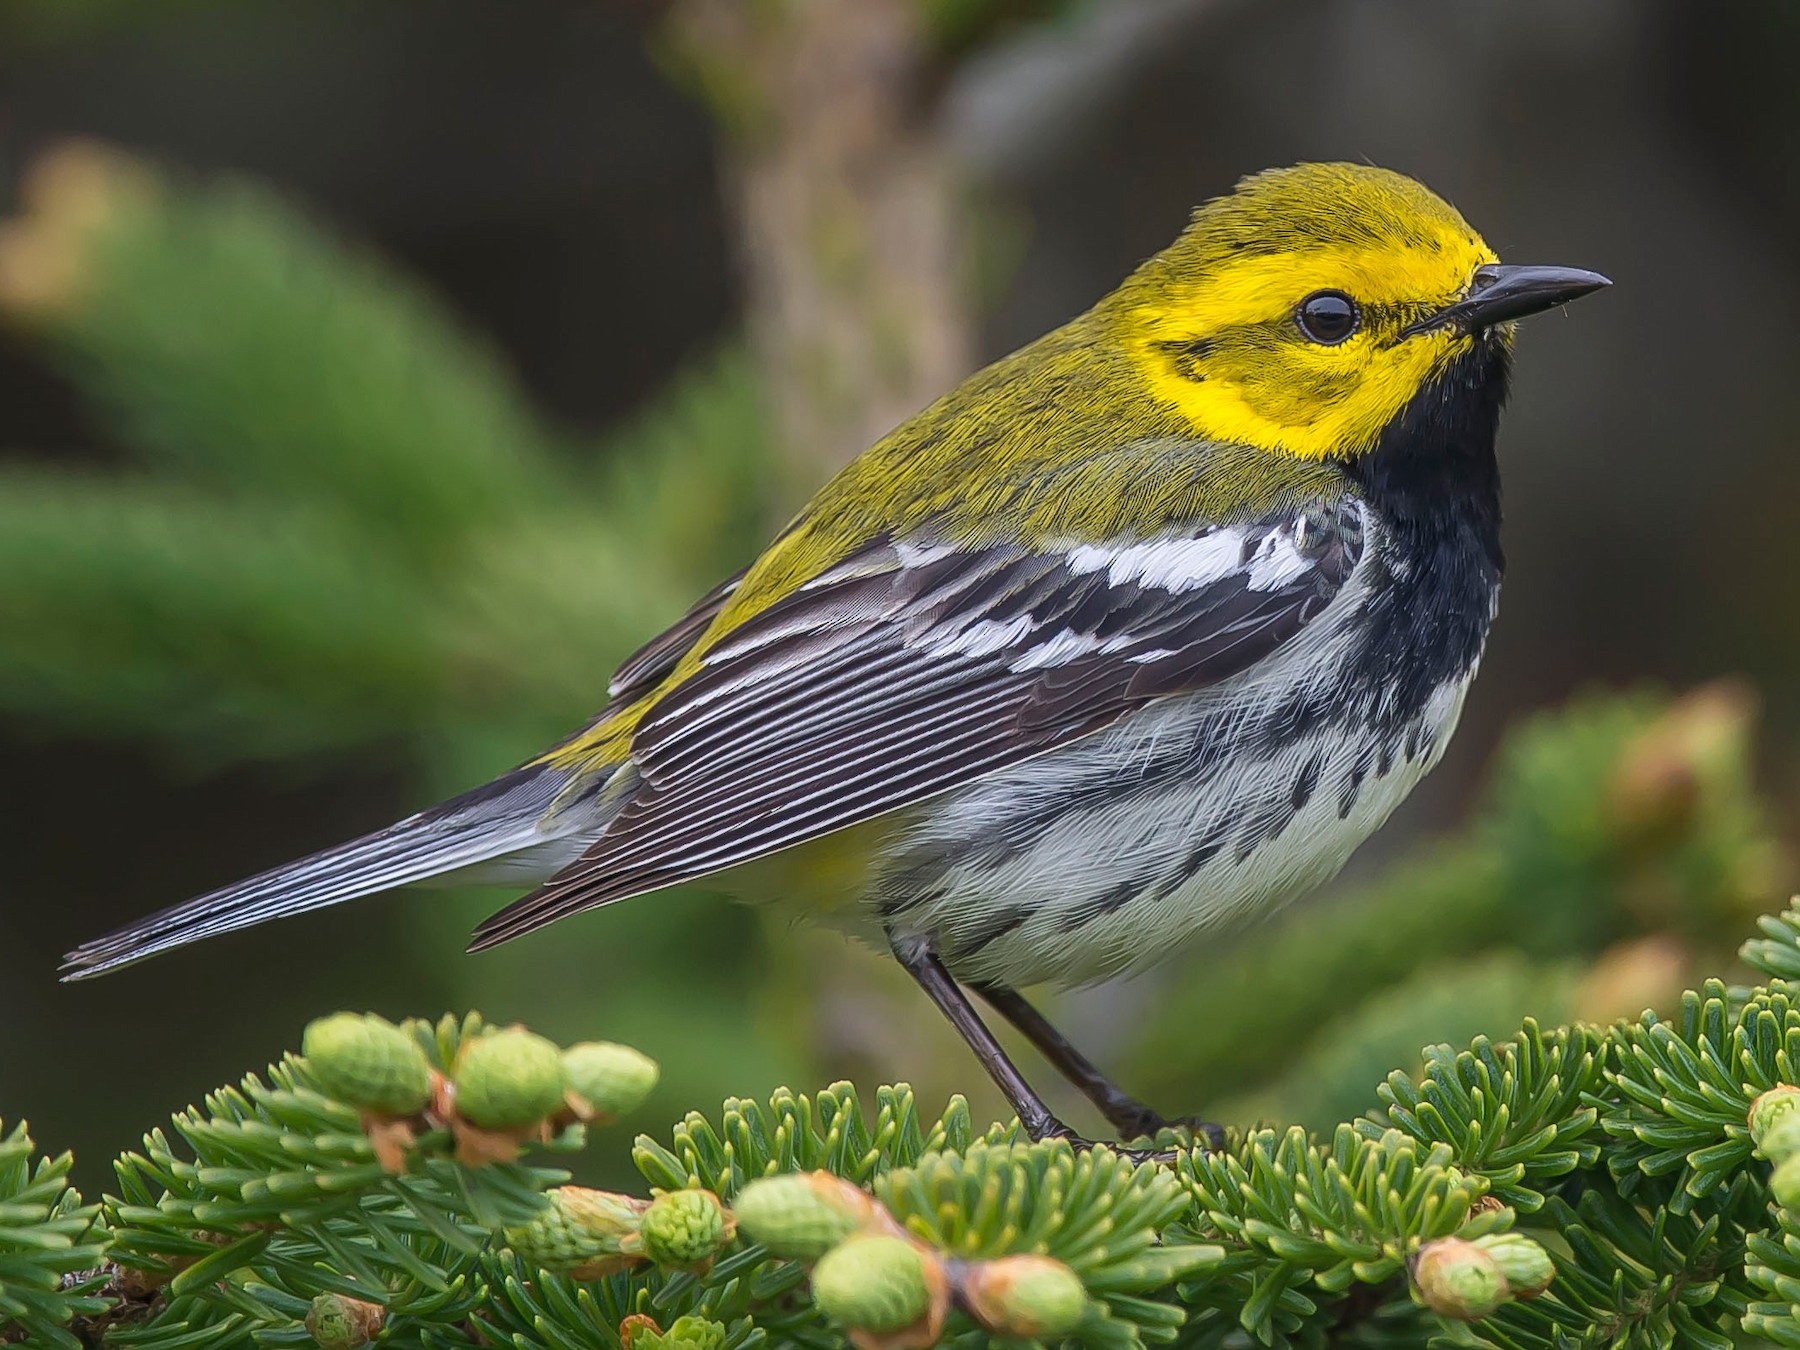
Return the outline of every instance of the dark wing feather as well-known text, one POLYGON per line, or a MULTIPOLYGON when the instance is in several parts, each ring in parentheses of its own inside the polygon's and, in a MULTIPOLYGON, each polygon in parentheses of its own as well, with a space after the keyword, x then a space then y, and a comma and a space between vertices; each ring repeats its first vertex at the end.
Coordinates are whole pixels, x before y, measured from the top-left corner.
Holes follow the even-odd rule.
POLYGON ((629 702, 652 689, 670 674, 711 624, 741 583, 746 572, 740 571, 701 597, 683 617, 628 657, 615 671, 608 688, 609 698, 621 702, 629 702))
POLYGON ((639 781, 627 805, 583 858, 476 930, 475 947, 490 946, 584 908, 718 871, 896 809, 1093 732, 1157 697, 1213 684, 1254 665, 1301 630, 1336 597, 1362 554, 1361 509, 1349 500, 1291 511, 1266 520, 1080 554, 1028 551, 1011 545, 957 551, 879 543, 750 619, 707 652, 702 668, 658 700, 633 737, 632 763, 639 781))

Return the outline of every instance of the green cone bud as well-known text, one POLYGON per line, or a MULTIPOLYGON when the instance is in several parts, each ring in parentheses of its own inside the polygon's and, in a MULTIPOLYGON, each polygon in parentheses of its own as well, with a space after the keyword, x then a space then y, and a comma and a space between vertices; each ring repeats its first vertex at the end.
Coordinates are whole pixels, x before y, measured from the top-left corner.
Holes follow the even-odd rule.
POLYGON ((1786 1158, 1775 1167, 1770 1179, 1770 1191, 1777 1204, 1783 1209, 1792 1212, 1800 1212, 1800 1153, 1786 1158))
POLYGON ((783 1259, 815 1261, 864 1224, 874 1208, 870 1197, 852 1184, 825 1173, 777 1175, 754 1180, 738 1193, 732 1209, 747 1236, 766 1247, 772 1255, 783 1259))
POLYGON ((563 1106, 564 1083, 561 1052, 553 1042, 521 1028, 499 1030, 465 1043, 456 1061, 453 1077, 456 1089, 456 1111, 477 1126, 493 1129, 524 1127, 556 1114, 563 1106))
POLYGON ((1521 1299, 1535 1298, 1546 1290, 1555 1278, 1556 1268, 1548 1252, 1538 1243, 1525 1235, 1511 1232, 1489 1235, 1474 1239, 1474 1244, 1486 1252, 1500 1268, 1511 1296, 1521 1299))
POLYGON ((325 1293, 315 1297, 304 1320, 304 1326, 321 1350, 356 1350, 369 1344, 380 1330, 384 1319, 384 1309, 379 1305, 333 1293, 325 1293))
POLYGON ((923 1255, 910 1241, 894 1236, 868 1234, 851 1236, 825 1254, 811 1272, 814 1303, 823 1314, 847 1328, 878 1333, 899 1332, 926 1317, 932 1306, 932 1291, 923 1255))
POLYGON ((1089 1300, 1082 1282, 1066 1264, 1045 1256, 1020 1255, 978 1262, 965 1274, 961 1293, 969 1312, 993 1335, 1012 1339, 1059 1340, 1072 1335, 1084 1319, 1089 1300))
POLYGON ((703 1270, 734 1233, 735 1223, 725 1212, 716 1195, 706 1190, 691 1189, 665 1193, 651 1202, 643 1215, 640 1228, 641 1252, 652 1261, 665 1268, 694 1271, 703 1270))
POLYGON ((633 1250, 646 1203, 631 1197, 574 1186, 561 1186, 548 1192, 550 1206, 525 1225, 504 1229, 503 1240, 524 1262, 550 1271, 592 1278, 626 1268, 638 1259, 633 1250))
POLYGON ((1489 1253, 1472 1242, 1452 1237, 1429 1242, 1420 1249, 1413 1271, 1414 1286, 1421 1302, 1435 1313, 1461 1321, 1477 1321, 1493 1313, 1509 1296, 1507 1281, 1498 1263, 1489 1253))
POLYGON ((325 1094, 355 1107, 396 1116, 413 1115, 425 1107, 431 1092, 430 1067, 423 1050, 412 1037, 389 1021, 375 1015, 341 1012, 311 1021, 303 1032, 302 1051, 311 1075, 325 1094))
POLYGON ((1800 1089, 1786 1084, 1779 1084, 1758 1095, 1752 1102, 1748 1112, 1748 1123, 1753 1140, 1766 1157, 1778 1162, 1791 1153, 1800 1150, 1800 1133, 1791 1133, 1781 1128, 1792 1122, 1800 1122, 1800 1089), (1778 1132, 1787 1140, 1792 1140, 1785 1147, 1774 1138, 1778 1132))
POLYGON ((721 1323, 693 1315, 685 1315, 676 1319, 666 1331, 655 1330, 653 1322, 647 1327, 641 1322, 633 1328, 629 1339, 624 1342, 628 1350, 723 1350, 728 1336, 727 1328, 721 1323))
POLYGON ((1790 1115, 1777 1120, 1756 1142, 1759 1150, 1766 1159, 1779 1163, 1800 1152, 1800 1115, 1790 1115))
POLYGON ((603 1121, 617 1118, 633 1110, 643 1102, 658 1081, 659 1068, 656 1062, 632 1048, 607 1042, 586 1042, 572 1046, 563 1053, 562 1061, 567 1089, 571 1096, 570 1104, 582 1119, 603 1121))

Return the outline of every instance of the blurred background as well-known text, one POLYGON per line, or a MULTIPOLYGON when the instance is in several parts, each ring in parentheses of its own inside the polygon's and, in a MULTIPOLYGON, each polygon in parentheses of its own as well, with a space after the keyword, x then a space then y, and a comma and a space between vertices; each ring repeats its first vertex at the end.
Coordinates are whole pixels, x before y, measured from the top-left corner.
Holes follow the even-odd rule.
MULTIPOLYGON (((1800 292, 1800 11, 1784 0, 1512 0, 860 0, 842 3, 249 0, 0 0, 0 958, 0 1117, 28 1116, 46 1147, 76 1147, 84 1186, 104 1185, 103 1160, 162 1115, 294 1043, 306 1018, 340 1005, 400 1015, 470 1007, 559 1037, 629 1040, 666 1067, 640 1128, 775 1085, 911 1080, 931 1111, 953 1090, 999 1112, 976 1066, 895 969, 836 937, 685 890, 590 914, 488 956, 463 957, 463 937, 506 894, 409 892, 208 944, 92 984, 57 985, 58 954, 124 920, 388 820, 501 771, 588 717, 615 662, 753 552, 824 474, 965 373, 1085 308, 1242 173, 1303 159, 1362 159, 1413 173, 1453 200, 1508 260, 1596 267, 1616 280, 1607 296, 1526 326, 1503 442, 1511 571, 1483 673, 1447 762, 1330 892, 1249 933, 1126 984, 1051 1000, 1075 1037, 1165 1110, 1324 1123, 1369 1106, 1373 1084, 1429 1042, 1635 1012, 1728 965, 1753 918, 1787 896, 1800 719, 1800 571, 1793 559, 1800 292)), ((624 1149, 594 1150, 591 1177, 622 1175, 624 1149)))

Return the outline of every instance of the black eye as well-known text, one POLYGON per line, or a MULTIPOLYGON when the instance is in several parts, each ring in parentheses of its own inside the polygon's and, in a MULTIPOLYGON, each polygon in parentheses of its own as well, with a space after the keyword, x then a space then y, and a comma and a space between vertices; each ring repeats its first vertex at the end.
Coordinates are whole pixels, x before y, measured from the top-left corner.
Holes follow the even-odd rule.
POLYGON ((1335 345, 1349 338, 1357 329, 1360 317, 1358 308, 1352 299, 1341 291, 1323 290, 1311 294, 1302 301, 1296 310, 1296 320, 1303 333, 1311 340, 1322 345, 1335 345))

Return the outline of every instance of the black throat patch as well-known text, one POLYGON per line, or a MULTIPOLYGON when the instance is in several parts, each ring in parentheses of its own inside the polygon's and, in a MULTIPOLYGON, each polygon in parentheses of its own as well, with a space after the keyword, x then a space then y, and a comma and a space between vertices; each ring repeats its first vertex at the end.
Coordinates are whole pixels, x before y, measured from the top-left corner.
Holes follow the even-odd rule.
POLYGON ((1366 659, 1388 679, 1400 679, 1399 708, 1420 708, 1439 685, 1466 672, 1479 655, 1490 624, 1504 560, 1499 534, 1501 509, 1495 442, 1499 415, 1509 387, 1509 358, 1505 346, 1491 335, 1475 345, 1424 387, 1383 431, 1374 451, 1342 463, 1344 474, 1382 522, 1383 545, 1376 560, 1388 574, 1371 591, 1366 659))

